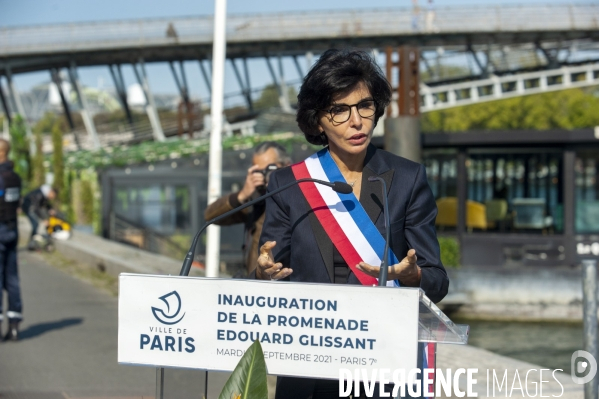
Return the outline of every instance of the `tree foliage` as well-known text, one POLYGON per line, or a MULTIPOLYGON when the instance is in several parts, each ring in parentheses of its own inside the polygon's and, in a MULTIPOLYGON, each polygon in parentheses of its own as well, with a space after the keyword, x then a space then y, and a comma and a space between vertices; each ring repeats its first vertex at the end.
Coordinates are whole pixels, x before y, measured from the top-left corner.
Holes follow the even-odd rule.
POLYGON ((30 180, 31 172, 30 162, 29 141, 26 133, 25 122, 21 116, 18 115, 13 118, 9 131, 11 140, 11 147, 10 158, 14 163, 14 171, 22 178, 24 185, 30 180))
POLYGON ((460 268, 460 246, 458 240, 454 237, 445 237, 437 236, 440 248, 441 261, 446 268, 460 268))
MULTIPOLYGON (((276 107, 280 107, 279 98, 279 91, 277 85, 271 84, 264 88, 259 99, 254 102, 254 106, 256 110, 261 110, 276 107)), ((287 91, 287 95, 289 100, 289 103, 293 105, 293 104, 297 103, 297 93, 294 87, 290 86, 287 91)))
POLYGON ((32 159, 32 178, 31 182, 33 187, 39 187, 45 183, 45 175, 46 173, 44 165, 43 144, 43 139, 42 134, 39 130, 34 135, 36 152, 32 159))
POLYGON ((37 122, 33 127, 32 130, 35 134, 39 132, 45 134, 51 132, 55 125, 59 125, 59 128, 63 131, 67 129, 67 123, 65 117, 52 112, 45 112, 44 114, 37 122))
POLYGON ((555 128, 566 129, 585 128, 599 125, 599 97, 595 96, 592 92, 578 89, 532 95, 482 103, 426 113, 422 118, 422 132, 485 130, 518 129, 545 130, 555 128))
POLYGON ((65 188, 64 155, 63 152, 63 134, 59 124, 55 124, 52 128, 52 144, 53 148, 52 159, 52 169, 54 176, 53 186, 58 190, 60 196, 59 198, 62 205, 68 202, 68 194, 65 188))

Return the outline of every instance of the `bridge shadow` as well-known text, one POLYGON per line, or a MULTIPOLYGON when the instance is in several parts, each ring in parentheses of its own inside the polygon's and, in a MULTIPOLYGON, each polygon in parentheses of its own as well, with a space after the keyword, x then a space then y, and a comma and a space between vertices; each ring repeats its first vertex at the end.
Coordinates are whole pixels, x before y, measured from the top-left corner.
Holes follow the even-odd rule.
POLYGON ((34 338, 47 332, 48 332, 74 326, 82 323, 84 318, 68 318, 62 320, 50 322, 36 324, 30 326, 23 330, 19 334, 19 340, 24 340, 34 338))

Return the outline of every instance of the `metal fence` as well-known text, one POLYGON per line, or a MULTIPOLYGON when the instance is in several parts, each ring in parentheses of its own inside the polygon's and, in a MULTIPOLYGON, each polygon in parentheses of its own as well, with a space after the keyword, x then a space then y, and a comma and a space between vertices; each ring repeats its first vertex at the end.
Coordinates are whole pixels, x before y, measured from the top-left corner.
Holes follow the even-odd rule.
MULTIPOLYGON (((433 12, 422 6, 417 14, 412 8, 401 8, 370 10, 301 12, 254 15, 229 15, 227 23, 227 40, 231 43, 317 39, 331 39, 349 37, 367 37, 409 35, 428 33, 440 34, 502 32, 582 31, 599 29, 599 4, 580 5, 518 5, 436 8, 432 24, 426 25, 427 13, 433 12)), ((4 57, 30 54, 170 45, 211 44, 213 32, 213 16, 192 17, 117 21, 22 27, 5 27, 0 29, 0 53, 4 57)))

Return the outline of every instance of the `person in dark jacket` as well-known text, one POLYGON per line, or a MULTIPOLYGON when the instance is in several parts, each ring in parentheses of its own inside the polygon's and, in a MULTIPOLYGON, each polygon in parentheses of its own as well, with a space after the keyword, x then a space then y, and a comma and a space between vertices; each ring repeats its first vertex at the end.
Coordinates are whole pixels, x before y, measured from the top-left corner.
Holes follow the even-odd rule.
POLYGON ((3 318, 2 299, 4 289, 8 293, 8 309, 6 315, 9 322, 9 328, 4 340, 18 340, 18 325, 22 318, 22 304, 18 274, 17 253, 18 234, 17 223, 17 211, 20 205, 21 179, 13 170, 13 163, 7 158, 11 147, 6 140, 0 138, 0 282, 2 289, 0 289, 0 332, 3 318))
POLYGON ((28 193, 23 200, 22 209, 29 219, 32 226, 28 249, 32 249, 36 247, 33 244, 33 239, 37 232, 40 223, 46 223, 49 217, 55 213, 52 206, 52 201, 57 197, 57 190, 49 185, 42 185, 42 186, 28 193))
MULTIPOLYGON (((268 141, 261 143, 255 147, 252 162, 252 166, 248 169, 244 185, 240 191, 221 197, 207 207, 204 215, 206 220, 212 219, 266 193, 266 187, 270 171, 289 165, 291 161, 284 147, 275 142, 268 141)), ((223 226, 243 223, 245 227, 244 233, 243 258, 247 273, 251 272, 256 268, 258 255, 258 243, 262 230, 262 226, 264 219, 264 201, 248 208, 218 222, 217 224, 223 226)))

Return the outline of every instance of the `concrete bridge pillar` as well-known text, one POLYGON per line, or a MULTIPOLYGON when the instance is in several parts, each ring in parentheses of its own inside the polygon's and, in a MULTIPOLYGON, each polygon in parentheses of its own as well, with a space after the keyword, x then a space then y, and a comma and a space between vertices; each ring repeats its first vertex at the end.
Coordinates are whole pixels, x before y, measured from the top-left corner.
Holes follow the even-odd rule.
POLYGON ((81 150, 81 145, 79 137, 74 128, 75 127, 69 105, 63 89, 62 81, 59 70, 53 67, 50 72, 52 80, 56 87, 60 97, 61 103, 63 107, 64 113, 70 128, 73 133, 75 143, 78 150, 81 150))
POLYGON ((114 83, 117 94, 122 107, 125 112, 128 122, 131 126, 134 123, 130 108, 128 104, 127 99, 126 87, 124 81, 120 64, 108 65, 109 70, 114 83))
POLYGON ((421 145, 420 118, 417 116, 401 116, 393 118, 386 118, 384 122, 385 125, 384 146, 386 150, 398 155, 416 162, 421 162, 421 145))
POLYGON ((156 141, 165 141, 165 137, 156 108, 153 96, 150 88, 145 69, 145 65, 143 59, 139 59, 139 65, 140 71, 138 71, 137 65, 133 63, 133 69, 138 82, 142 88, 146 99, 146 104, 145 108, 151 125, 152 126, 153 136, 156 141))
POLYGON ((288 98, 287 87, 284 79, 283 72, 282 61, 280 56, 278 57, 279 67, 279 76, 277 76, 271 64, 270 58, 266 54, 265 56, 266 61, 270 73, 274 83, 277 86, 279 94, 279 103, 283 111, 287 112, 291 112, 291 107, 288 98))
POLYGON ((95 126, 93 119, 88 109, 87 102, 83 94, 76 68, 75 62, 72 62, 69 71, 69 75, 71 83, 77 94, 78 101, 80 108, 80 112, 87 132, 91 139, 93 150, 100 150, 101 146, 97 132, 95 126))

